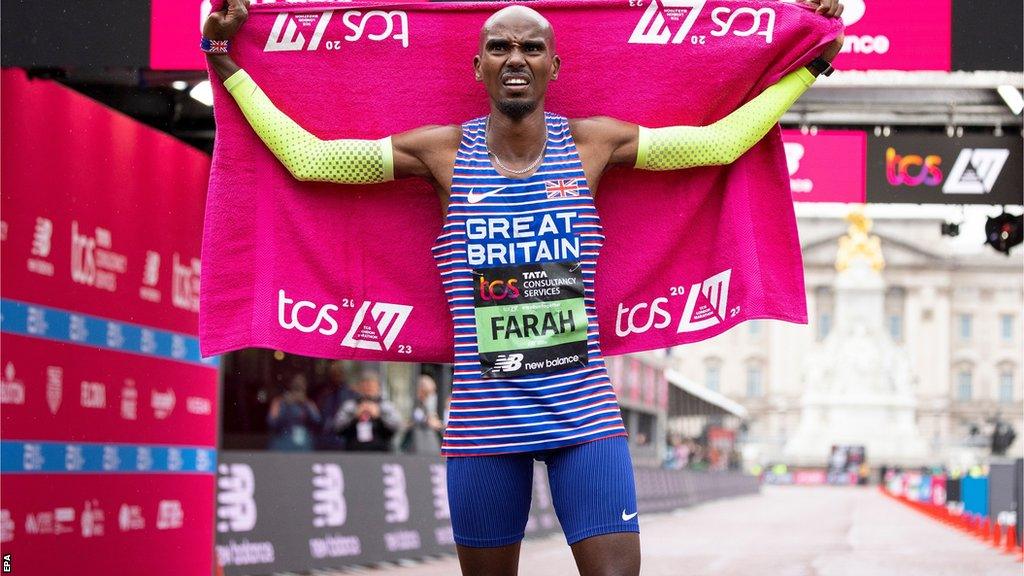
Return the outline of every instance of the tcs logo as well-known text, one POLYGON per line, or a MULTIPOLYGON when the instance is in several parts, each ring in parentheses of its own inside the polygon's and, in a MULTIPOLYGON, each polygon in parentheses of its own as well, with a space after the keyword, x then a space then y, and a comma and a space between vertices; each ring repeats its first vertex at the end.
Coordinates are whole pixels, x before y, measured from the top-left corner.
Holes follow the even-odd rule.
MULTIPOLYGON (((670 296, 685 296, 686 300, 675 333, 693 332, 712 327, 729 318, 736 318, 742 310, 740 306, 728 308, 728 298, 731 275, 731 268, 700 282, 692 284, 688 290, 683 286, 670 287, 670 296)), ((616 317, 616 335, 620 337, 645 333, 652 329, 659 330, 666 328, 673 322, 673 316, 666 308, 670 298, 661 296, 648 303, 642 302, 633 306, 618 305, 616 317)))
POLYGON ((641 303, 629 309, 620 302, 618 305, 615 328, 617 336, 624 337, 630 334, 643 334, 652 328, 659 329, 667 327, 672 321, 671 315, 662 307, 669 302, 667 297, 657 297, 651 304, 641 303))
POLYGON ((746 7, 739 8, 734 11, 726 7, 718 7, 711 12, 711 19, 719 28, 710 32, 712 36, 721 37, 726 35, 731 31, 734 36, 745 37, 753 35, 763 36, 766 44, 772 44, 776 14, 774 10, 766 7, 757 9, 746 7), (742 17, 749 17, 749 27, 733 29, 734 23, 742 17), (722 18, 727 15, 727 19, 722 18))
POLYGON ((937 155, 899 155, 893 147, 888 147, 886 151, 886 176, 889 184, 895 186, 904 185, 913 187, 921 185, 932 186, 937 186, 943 182, 943 174, 940 168, 942 158, 937 155))
MULTIPOLYGON (((332 9, 318 13, 281 13, 276 19, 264 48, 264 52, 291 51, 315 51, 322 46, 328 50, 341 50, 342 40, 324 40, 324 35, 335 13, 332 9)), ((342 38, 348 42, 356 42, 364 38, 377 42, 392 39, 400 41, 404 49, 409 46, 409 27, 407 14, 400 10, 389 11, 377 10, 364 11, 358 10, 347 10, 341 17, 343 25, 350 32, 342 38)))
POLYGON ((279 291, 278 306, 278 322, 281 327, 287 329, 295 329, 307 334, 318 330, 323 335, 333 335, 338 331, 339 325, 331 313, 339 310, 338 306, 331 304, 327 304, 321 307, 310 301, 297 301, 287 298, 283 289, 279 291), (306 309, 310 312, 302 312, 306 309))
POLYGON ((518 279, 514 278, 507 280, 502 280, 488 281, 485 277, 480 277, 479 286, 480 298, 485 301, 499 301, 508 298, 514 299, 520 297, 520 292, 517 286, 518 279))

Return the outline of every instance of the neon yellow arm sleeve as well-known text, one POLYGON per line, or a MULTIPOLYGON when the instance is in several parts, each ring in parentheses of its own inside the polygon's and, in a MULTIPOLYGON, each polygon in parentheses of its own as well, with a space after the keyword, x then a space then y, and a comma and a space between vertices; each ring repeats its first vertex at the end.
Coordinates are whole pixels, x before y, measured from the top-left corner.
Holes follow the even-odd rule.
POLYGON ((235 100, 254 131, 296 179, 306 181, 321 181, 348 184, 364 184, 386 182, 394 179, 393 153, 390 136, 379 140, 362 140, 352 139, 322 140, 311 134, 278 109, 244 70, 238 70, 223 83, 235 100))
POLYGON ((640 126, 637 157, 635 167, 647 170, 675 170, 698 166, 723 165, 732 163, 765 136, 787 110, 814 82, 815 76, 802 67, 767 88, 763 92, 722 119, 708 126, 676 126, 652 129, 640 126))

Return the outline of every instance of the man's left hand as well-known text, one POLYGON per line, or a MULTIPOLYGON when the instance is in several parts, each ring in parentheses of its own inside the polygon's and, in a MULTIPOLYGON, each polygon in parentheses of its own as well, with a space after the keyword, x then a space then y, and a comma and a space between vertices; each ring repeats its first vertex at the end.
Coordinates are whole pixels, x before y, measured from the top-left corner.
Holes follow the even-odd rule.
POLYGON ((815 10, 820 15, 828 17, 840 17, 844 8, 839 0, 800 0, 801 3, 815 10))

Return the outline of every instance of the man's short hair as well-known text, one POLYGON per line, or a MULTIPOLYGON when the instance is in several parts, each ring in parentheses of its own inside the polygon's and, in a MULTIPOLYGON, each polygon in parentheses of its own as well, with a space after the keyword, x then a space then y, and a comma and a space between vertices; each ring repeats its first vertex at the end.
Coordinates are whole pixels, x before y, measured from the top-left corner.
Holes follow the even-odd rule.
POLYGON ((372 370, 364 370, 360 373, 359 382, 372 381, 379 383, 381 381, 379 372, 372 370))

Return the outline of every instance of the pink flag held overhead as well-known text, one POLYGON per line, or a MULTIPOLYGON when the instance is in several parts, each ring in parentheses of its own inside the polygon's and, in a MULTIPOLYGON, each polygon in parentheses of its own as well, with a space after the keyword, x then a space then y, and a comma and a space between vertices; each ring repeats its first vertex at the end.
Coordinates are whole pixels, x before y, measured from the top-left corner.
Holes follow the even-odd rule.
MULTIPOLYGON (((204 229, 200 329, 202 354, 212 355, 246 347, 265 347, 314 357, 450 363, 453 359, 453 324, 431 250, 444 220, 438 198, 427 183, 412 178, 368 187, 296 181, 258 139, 224 88, 214 81, 217 132, 204 229)), ((606 240, 597 264, 596 293, 602 351, 609 355, 668 347, 713 337, 749 319, 768 318, 804 324, 807 319, 802 262, 782 140, 778 127, 732 165, 665 172, 613 169, 602 175, 597 206, 606 240)), ((843 26, 794 3, 744 1, 660 0, 633 7, 623 0, 540 0, 529 4, 552 22, 563 67, 547 93, 546 110, 572 118, 605 115, 650 127, 709 124, 723 117, 785 75, 812 60, 843 26)), ((236 60, 283 112, 319 138, 379 138, 427 124, 459 124, 487 113, 488 96, 471 71, 481 25, 499 6, 493 3, 323 2, 254 5, 248 22, 231 47, 236 60)), ((547 186, 548 197, 579 196, 583 182, 562 179, 547 186)))

